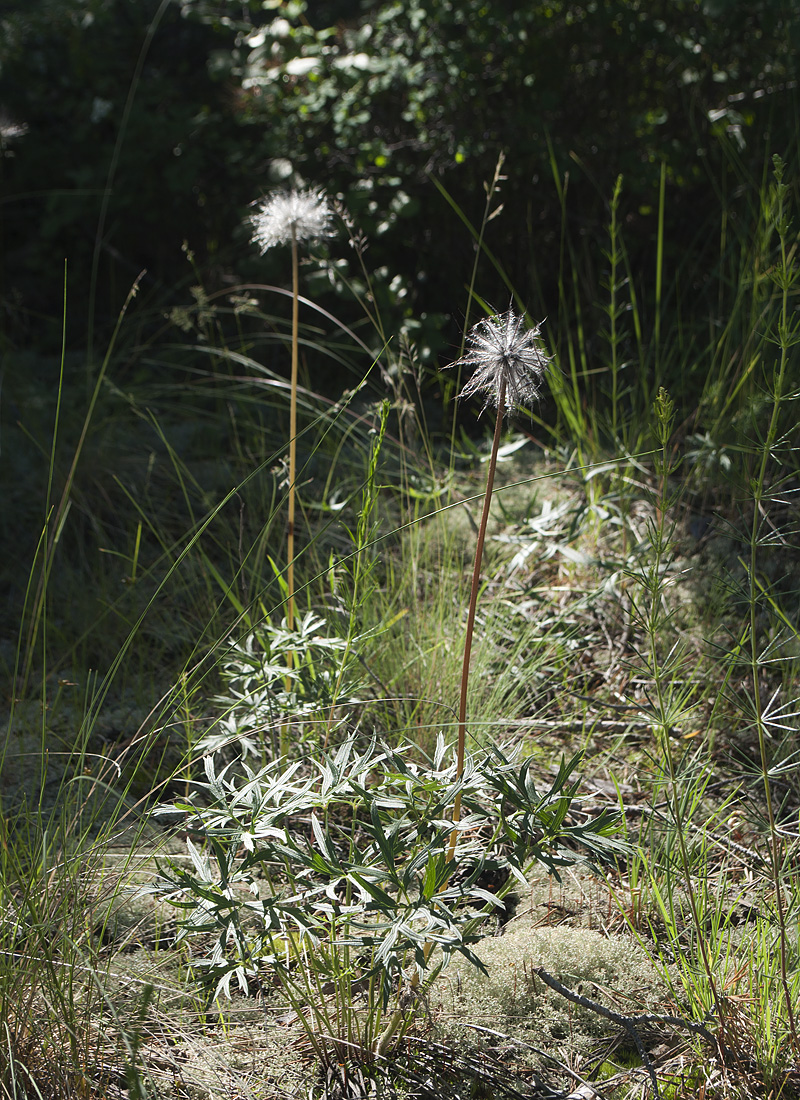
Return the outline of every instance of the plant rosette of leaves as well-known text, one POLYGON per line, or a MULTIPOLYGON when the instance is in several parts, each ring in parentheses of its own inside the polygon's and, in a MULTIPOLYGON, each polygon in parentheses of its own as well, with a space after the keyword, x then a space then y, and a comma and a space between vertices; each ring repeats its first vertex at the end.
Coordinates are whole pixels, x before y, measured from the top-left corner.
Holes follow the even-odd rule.
POLYGON ((520 761, 510 749, 496 745, 466 757, 462 775, 444 764, 451 750, 440 733, 433 759, 408 745, 394 749, 373 739, 360 751, 353 733, 335 751, 312 763, 274 761, 256 771, 242 761, 216 770, 216 754, 205 756, 206 782, 197 782, 198 792, 155 811, 183 819, 191 867, 170 863, 150 892, 161 893, 184 912, 180 937, 214 936, 208 955, 195 961, 215 984, 214 995, 229 995, 233 977, 242 991, 268 965, 307 1029, 330 1026, 324 996, 334 982, 337 1006, 359 1003, 380 1016, 396 992, 409 1021, 421 996, 402 996, 410 988, 422 994, 457 952, 481 969, 482 963, 472 950, 484 918, 504 905, 502 898, 539 863, 557 877, 559 868, 621 851, 616 814, 583 817, 576 803, 580 754, 564 760, 547 788, 538 787, 530 758, 520 761), (454 823, 451 806, 460 790, 463 816, 454 823), (447 858, 448 842, 454 827, 459 835, 452 861, 447 858), (317 987, 324 995, 316 1005, 307 1002, 317 987))

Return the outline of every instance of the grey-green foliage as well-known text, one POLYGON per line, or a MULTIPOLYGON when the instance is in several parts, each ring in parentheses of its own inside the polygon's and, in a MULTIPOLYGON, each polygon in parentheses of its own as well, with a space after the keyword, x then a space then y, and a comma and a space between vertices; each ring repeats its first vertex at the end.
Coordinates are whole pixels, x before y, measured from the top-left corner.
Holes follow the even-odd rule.
MULTIPOLYGON (((198 963, 208 971, 218 993, 229 992, 233 976, 243 991, 265 963, 273 969, 291 1002, 299 1007, 313 999, 320 981, 333 982, 341 995, 340 1004, 352 1005, 366 985, 369 1008, 381 1014, 399 983, 431 982, 457 952, 480 968, 474 948, 482 918, 503 904, 501 896, 537 862, 553 873, 585 856, 608 854, 620 848, 615 817, 606 813, 582 821, 575 811, 577 755, 562 763, 553 781, 540 789, 529 759, 520 762, 497 746, 468 758, 460 781, 442 736, 431 759, 408 746, 397 748, 361 741, 354 733, 321 760, 284 766, 278 760, 255 772, 244 763, 219 769, 214 755, 205 758, 206 776, 195 798, 179 799, 157 812, 179 818, 189 834, 190 867, 172 864, 154 890, 166 893, 184 913, 183 936, 213 935, 213 947, 198 963), (446 858, 455 794, 462 792, 460 838, 452 863, 446 858), (489 892, 482 884, 487 871, 499 888, 489 892)), ((321 986, 311 1010, 320 1026, 331 1027, 321 986)), ((413 997, 405 1008, 413 1014, 413 997)))
POLYGON ((225 691, 214 700, 225 709, 198 746, 203 752, 215 751, 237 742, 243 755, 261 757, 266 744, 271 746, 273 756, 277 756, 277 733, 281 724, 322 718, 335 703, 352 702, 351 692, 355 687, 350 660, 343 669, 341 663, 346 656, 347 642, 323 629, 324 619, 310 611, 296 621, 294 630, 289 631, 284 620, 279 626, 266 621, 238 641, 231 641, 219 664, 225 691))
MULTIPOLYGON (((389 411, 389 401, 382 402, 379 427, 372 437, 360 505, 353 526, 342 525, 353 550, 337 561, 331 552, 328 573, 332 594, 344 621, 341 637, 327 628, 324 618, 310 611, 298 618, 290 631, 284 618, 279 626, 266 619, 252 628, 241 640, 231 639, 218 664, 225 691, 214 700, 225 709, 198 746, 202 751, 216 751, 238 741, 243 757, 263 755, 269 746, 272 758, 288 755, 285 734, 291 725, 298 745, 310 740, 323 722, 326 741, 338 707, 358 702, 356 696, 363 693, 363 672, 357 654, 362 645, 386 628, 385 624, 360 631, 359 618, 377 588, 372 575, 376 564, 375 546, 380 526, 375 516, 378 487, 376 480, 389 411)), ((289 591, 285 580, 274 567, 284 599, 289 591)))

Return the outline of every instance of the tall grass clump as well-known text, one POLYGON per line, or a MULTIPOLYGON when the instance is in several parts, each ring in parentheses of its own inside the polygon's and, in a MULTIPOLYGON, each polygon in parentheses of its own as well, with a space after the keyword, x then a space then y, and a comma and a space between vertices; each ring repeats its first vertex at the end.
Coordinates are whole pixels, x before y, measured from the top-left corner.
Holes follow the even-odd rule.
POLYGON ((788 419, 796 409, 797 393, 789 383, 790 350, 800 344, 800 325, 790 309, 790 299, 795 296, 800 274, 795 243, 790 240, 791 221, 788 206, 788 187, 784 180, 785 165, 777 155, 774 160, 774 182, 764 220, 777 238, 777 257, 770 274, 778 299, 778 311, 766 335, 767 347, 776 349, 772 370, 765 364, 764 380, 769 414, 766 433, 758 436, 753 454, 755 465, 750 483, 753 498, 747 566, 747 595, 749 604, 748 651, 752 692, 752 718, 755 725, 768 826, 770 875, 772 880, 780 964, 780 977, 790 1038, 795 1057, 800 1056, 800 1046, 794 1006, 800 984, 796 932, 790 941, 786 910, 788 885, 791 898, 791 880, 787 881, 787 864, 784 838, 779 829, 773 790, 772 769, 776 762, 768 748, 776 712, 793 712, 797 700, 794 696, 776 708, 776 694, 768 700, 762 696, 761 680, 764 663, 772 661, 772 647, 761 640, 759 614, 770 599, 770 589, 760 577, 759 547, 780 541, 780 527, 770 519, 770 510, 785 504, 783 494, 796 471, 781 456, 792 437, 792 427, 788 419), (791 952, 795 978, 790 989, 789 960, 791 952))
MULTIPOLYGON (((0 1080, 6 1096, 92 1096, 110 1094, 124 1077, 132 1096, 152 1095, 139 1058, 139 1031, 153 1027, 162 997, 135 977, 141 996, 133 1007, 119 1004, 113 948, 104 941, 113 905, 137 892, 133 864, 152 859, 164 838, 143 823, 146 809, 168 790, 189 790, 202 734, 213 742, 214 723, 205 717, 222 685, 241 692, 255 720, 252 745, 262 761, 282 755, 269 741, 270 728, 303 730, 313 716, 320 745, 327 730, 340 735, 336 707, 352 696, 359 610, 370 591, 372 511, 378 495, 377 466, 389 413, 381 407, 374 447, 370 441, 371 418, 313 394, 298 395, 309 410, 307 464, 316 460, 344 499, 364 497, 351 539, 341 533, 341 502, 318 509, 309 545, 336 521, 336 541, 319 551, 317 587, 301 589, 310 609, 271 635, 284 700, 272 693, 267 727, 250 688, 258 670, 262 700, 271 687, 264 677, 271 653, 262 643, 263 627, 285 603, 286 592, 269 565, 269 535, 281 511, 272 468, 285 450, 251 413, 259 381, 197 371, 181 381, 179 409, 172 405, 169 383, 118 390, 119 356, 111 344, 87 410, 73 424, 69 374, 63 356, 45 482, 47 505, 19 625, 11 703, 0 762, 3 769, 0 925, 0 1080), (87 517, 104 550, 97 558, 112 580, 94 577, 98 604, 91 643, 104 653, 106 663, 96 675, 80 665, 81 648, 67 630, 74 562, 67 557, 78 512, 87 517), (131 511, 119 512, 117 542, 91 513, 93 478, 104 488, 104 467, 91 461, 116 401, 133 421, 145 446, 142 484, 127 465, 117 464, 128 476, 107 480, 131 511), (208 481, 177 442, 176 413, 211 421, 222 391, 249 466, 227 488, 208 481), (335 546, 348 566, 353 599, 343 601, 351 626, 340 638, 310 607, 336 595, 326 587, 335 546), (132 687, 127 671, 135 661, 143 666, 133 718, 125 714, 132 687), (247 505, 267 502, 254 525, 243 523, 247 505), (130 846, 126 859, 118 859, 120 837, 130 846), (362 451, 371 464, 363 478, 362 451)), ((250 727, 244 722, 222 730, 223 752, 246 743, 250 727)), ((225 361, 225 349, 213 347, 209 325, 203 351, 225 361)), ((226 457, 222 480, 237 466, 226 457)))
MULTIPOLYGON (((759 318, 759 341, 754 347, 751 415, 739 461, 742 495, 739 507, 743 546, 737 573, 731 577, 735 601, 746 609, 725 666, 726 699, 742 722, 744 745, 754 744, 752 775, 747 780, 764 868, 763 908, 750 941, 749 983, 758 1016, 770 1017, 769 1041, 759 1045, 766 1073, 776 1081, 800 1052, 797 1011, 800 988, 800 943, 795 915, 798 893, 794 854, 798 848, 792 803, 797 790, 796 716, 798 711, 796 646, 798 638, 797 592, 786 572, 786 560, 794 545, 790 512, 797 476, 797 396, 795 355, 800 336, 794 303, 800 278, 796 232, 792 232, 789 189, 784 161, 776 155, 773 160, 773 178, 762 194, 762 246, 772 257, 764 277, 770 289, 759 318)), ((742 1028, 734 1013, 729 1026, 734 1033, 742 1028)))
POLYGON ((674 542, 676 535, 676 509, 679 491, 671 480, 677 469, 671 450, 675 406, 663 387, 657 394, 654 411, 656 437, 655 464, 656 484, 652 515, 647 524, 647 543, 639 569, 631 571, 632 614, 646 642, 638 654, 639 666, 649 686, 648 710, 658 751, 659 787, 667 806, 663 851, 668 857, 667 890, 653 889, 656 905, 670 937, 669 958, 675 958, 695 1017, 703 1020, 711 1010, 722 1021, 722 1001, 714 966, 719 940, 709 946, 706 937, 708 911, 702 902, 708 899, 703 884, 705 869, 693 832, 708 779, 700 765, 676 743, 676 731, 681 730, 696 701, 697 682, 688 652, 673 628, 668 591, 674 584, 674 542), (692 931, 690 956, 677 950, 688 926, 692 931))
MULTIPOLYGON (((724 601, 716 608, 715 639, 701 655, 683 633, 676 599, 686 561, 677 562, 679 544, 687 545, 682 519, 692 507, 707 507, 712 465, 700 466, 696 449, 698 434, 683 439, 675 426, 676 405, 662 388, 655 401, 654 480, 645 539, 636 550, 638 564, 627 572, 637 647, 630 666, 647 686, 646 704, 655 740, 653 806, 628 867, 631 896, 621 904, 671 986, 673 998, 697 1021, 713 1021, 718 1047, 705 1078, 708 1088, 721 1087, 724 1095, 794 1095, 800 962, 795 914, 798 892, 793 860, 797 844, 792 801, 796 796, 796 695, 797 593, 785 572, 793 544, 786 513, 797 474, 793 352, 799 337, 791 306, 798 278, 783 161, 775 157, 772 182, 763 189, 757 247, 747 252, 753 265, 742 274, 746 294, 758 294, 758 314, 747 313, 753 329, 739 332, 749 364, 745 377, 740 357, 731 358, 725 408, 738 410, 732 424, 713 423, 713 433, 725 431, 730 441, 727 462, 713 467, 718 482, 714 487, 718 529, 741 549, 715 580, 724 601), (715 742, 695 740, 707 722, 710 736, 723 723, 727 730, 715 742), (693 461, 689 470, 681 469, 681 445, 693 461), (736 780, 716 778, 733 767, 736 780), (714 678, 711 698, 706 686, 710 668, 714 678), (743 836, 734 823, 748 821, 743 836), (745 411, 744 386, 752 392, 745 411)), ((734 320, 722 336, 729 350, 734 320)), ((683 425, 703 426, 697 412, 683 425)))

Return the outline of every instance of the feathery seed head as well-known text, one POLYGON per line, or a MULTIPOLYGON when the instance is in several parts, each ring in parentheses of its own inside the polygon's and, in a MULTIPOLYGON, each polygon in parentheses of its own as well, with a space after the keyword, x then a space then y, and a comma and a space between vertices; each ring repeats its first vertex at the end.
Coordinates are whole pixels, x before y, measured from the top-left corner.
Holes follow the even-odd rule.
POLYGON ((259 248, 262 254, 272 247, 280 244, 291 243, 293 237, 298 243, 314 240, 333 235, 332 221, 332 211, 325 194, 321 190, 292 191, 274 191, 259 201, 255 212, 249 219, 252 229, 252 240, 259 248))
POLYGON ((459 399, 479 394, 486 397, 482 412, 489 406, 498 407, 503 390, 503 412, 508 415, 516 408, 529 406, 538 398, 544 374, 551 359, 545 354, 540 337, 540 325, 527 329, 524 318, 509 310, 505 313, 483 319, 474 326, 468 336, 469 349, 465 355, 451 366, 470 366, 476 369, 459 395, 459 399))

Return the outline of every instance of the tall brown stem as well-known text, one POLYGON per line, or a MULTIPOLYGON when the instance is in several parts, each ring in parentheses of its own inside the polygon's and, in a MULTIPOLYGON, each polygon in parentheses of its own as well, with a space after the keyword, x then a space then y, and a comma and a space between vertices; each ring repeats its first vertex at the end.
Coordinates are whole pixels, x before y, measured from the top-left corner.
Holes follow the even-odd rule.
MULTIPOLYGON (((497 399, 497 417, 489 466, 481 521, 478 533, 473 573, 462 670, 457 749, 457 778, 463 774, 466 736, 466 712, 472 642, 480 581, 480 572, 490 508, 505 406, 506 382, 504 377, 500 383, 497 399)), ((392 1015, 387 1026, 376 1044, 376 1053, 381 1056, 385 1054, 403 1018, 403 1009, 398 1007, 392 1015)), ((451 834, 446 858, 448 863, 453 861, 457 839, 457 828, 451 834)), ((453 817, 454 824, 460 820, 461 796, 459 791, 454 802, 453 817)), ((419 974, 415 970, 410 982, 411 990, 419 986, 419 974)), ((424 955, 427 962, 433 946, 433 941, 427 941, 424 947, 424 955)))
MULTIPOLYGON (((472 580, 462 668, 457 749, 457 779, 462 777, 464 766, 467 701, 471 654, 483 552, 489 515, 505 406, 506 380, 502 377, 497 400, 497 417, 489 466, 482 515, 477 540, 472 580)), ((452 830, 447 855, 448 863, 453 860, 457 838, 457 829, 452 830)), ((461 804, 461 793, 459 790, 454 801, 453 820, 456 824, 460 820, 461 804)))

